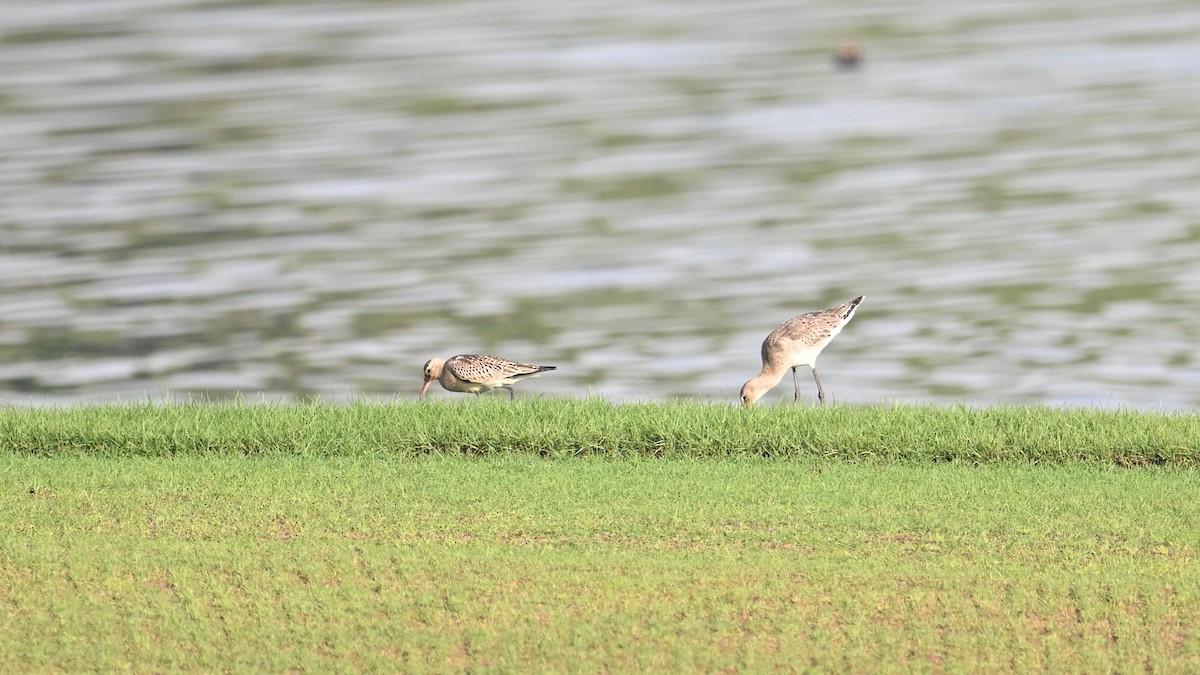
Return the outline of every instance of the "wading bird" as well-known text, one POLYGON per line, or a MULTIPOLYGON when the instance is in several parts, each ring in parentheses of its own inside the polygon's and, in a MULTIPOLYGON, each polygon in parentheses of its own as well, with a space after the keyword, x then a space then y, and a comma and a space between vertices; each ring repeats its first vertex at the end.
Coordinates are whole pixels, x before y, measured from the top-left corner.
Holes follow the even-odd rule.
POLYGON ((419 400, 423 399, 432 382, 436 380, 448 391, 478 394, 498 388, 508 390, 511 401, 514 395, 512 385, 521 380, 538 375, 543 372, 556 370, 556 366, 535 365, 510 361, 499 357, 479 354, 462 354, 446 359, 432 358, 424 364, 424 383, 419 396, 419 400))
POLYGON ((744 384, 741 390, 741 402, 747 407, 752 407, 759 398, 782 380, 788 369, 792 371, 795 388, 794 400, 799 400, 800 392, 797 371, 798 366, 810 366, 818 391, 818 400, 824 404, 824 392, 815 367, 816 359, 821 352, 851 319, 856 309, 866 296, 861 296, 834 308, 799 315, 783 323, 768 335, 761 346, 762 368, 759 374, 744 384))

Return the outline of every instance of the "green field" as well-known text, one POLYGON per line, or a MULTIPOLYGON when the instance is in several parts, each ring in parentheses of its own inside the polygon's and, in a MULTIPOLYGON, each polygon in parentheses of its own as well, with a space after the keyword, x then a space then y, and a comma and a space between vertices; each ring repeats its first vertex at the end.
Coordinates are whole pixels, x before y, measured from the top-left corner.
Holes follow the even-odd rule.
POLYGON ((161 670, 615 671, 651 670, 994 671, 1197 671, 1200 667, 1200 450, 1196 415, 1039 409, 780 407, 755 410, 688 404, 616 406, 601 402, 467 400, 454 404, 108 407, 0 410, 0 666, 4 671, 161 670))

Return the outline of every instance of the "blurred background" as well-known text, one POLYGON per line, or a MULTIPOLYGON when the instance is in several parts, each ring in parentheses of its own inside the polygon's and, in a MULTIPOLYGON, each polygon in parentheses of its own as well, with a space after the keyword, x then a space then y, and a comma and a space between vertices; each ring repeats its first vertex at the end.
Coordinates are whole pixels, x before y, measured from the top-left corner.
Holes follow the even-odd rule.
MULTIPOLYGON (((825 390, 840 402, 1032 403, 1186 409, 1200 403, 1200 6, 1190 0, 1025 0, 891 3, 824 0, 382 1, 42 0, 0 3, 0 405, 233 397, 270 401, 416 398, 426 358, 480 351, 561 368, 522 387, 525 395, 605 396, 617 401, 735 400, 741 383, 758 372, 760 340, 785 318, 867 294, 865 305, 820 360, 825 390), (835 65, 834 51, 848 40, 862 49, 857 68, 835 65)), ((763 401, 791 400, 788 380, 763 401)))

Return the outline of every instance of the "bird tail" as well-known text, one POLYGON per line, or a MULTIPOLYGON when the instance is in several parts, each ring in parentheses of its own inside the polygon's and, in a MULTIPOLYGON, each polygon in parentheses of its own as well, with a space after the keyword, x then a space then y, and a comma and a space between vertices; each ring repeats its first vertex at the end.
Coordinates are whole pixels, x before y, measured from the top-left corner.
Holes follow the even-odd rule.
POLYGON ((854 312, 859 304, 865 299, 865 295, 861 295, 849 302, 844 313, 842 315, 843 320, 848 320, 854 312))

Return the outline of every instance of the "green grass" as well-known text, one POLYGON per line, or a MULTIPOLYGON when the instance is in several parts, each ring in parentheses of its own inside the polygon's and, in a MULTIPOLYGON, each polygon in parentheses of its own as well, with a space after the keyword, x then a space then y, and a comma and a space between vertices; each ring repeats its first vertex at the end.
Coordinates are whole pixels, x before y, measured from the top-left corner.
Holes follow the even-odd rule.
POLYGON ((452 403, 332 406, 149 405, 0 410, 0 670, 14 671, 189 671, 380 670, 410 672, 485 671, 944 671, 1193 672, 1200 668, 1200 476, 1195 467, 1196 416, 1086 410, 849 407, 737 409, 728 405, 469 400, 452 403))
POLYGON ((615 457, 775 457, 853 460, 1059 463, 1079 461, 1130 466, 1200 467, 1200 414, 1091 409, 926 407, 764 406, 749 411, 726 404, 680 403, 616 405, 597 399, 583 401, 531 399, 510 404, 502 394, 480 399, 335 406, 321 404, 295 405, 194 404, 162 406, 146 404, 48 409, 7 409, 0 411, 0 438, 5 452, 42 456, 79 455, 119 457, 212 454, 227 456, 350 456, 365 457, 440 453, 479 455, 526 453, 544 457, 604 456, 615 457))

